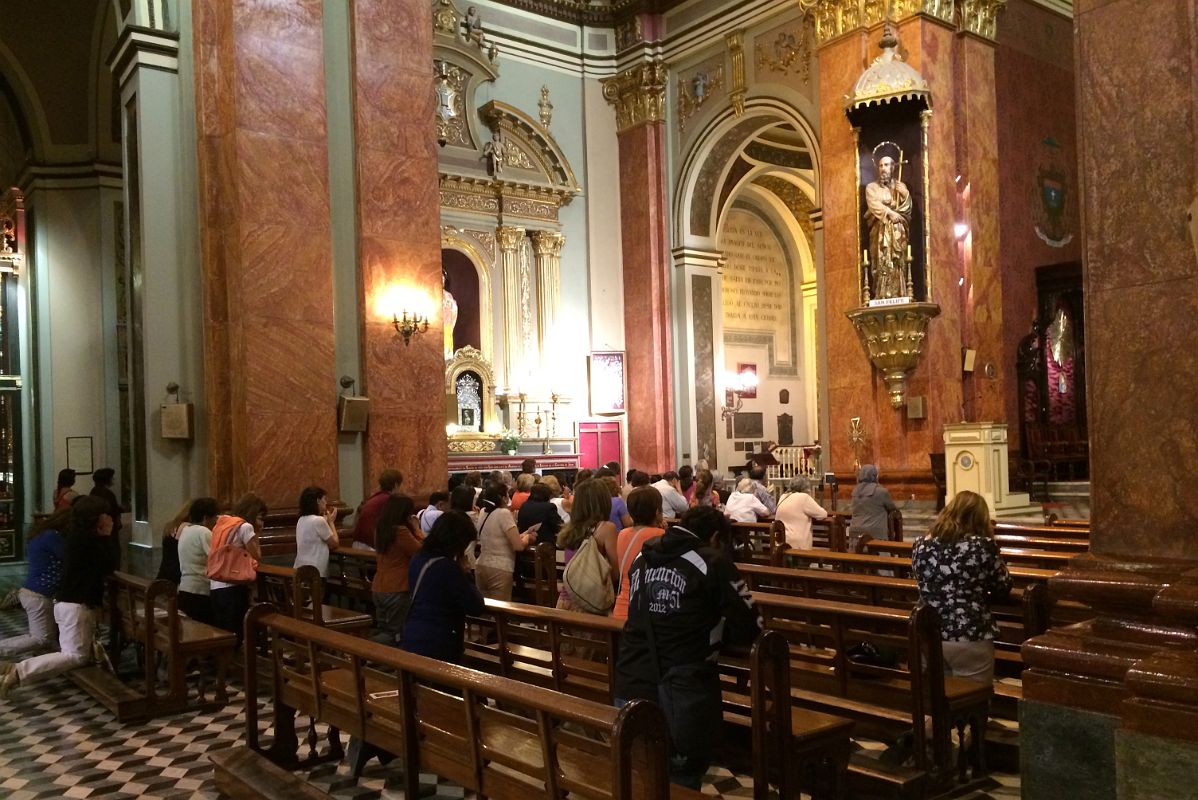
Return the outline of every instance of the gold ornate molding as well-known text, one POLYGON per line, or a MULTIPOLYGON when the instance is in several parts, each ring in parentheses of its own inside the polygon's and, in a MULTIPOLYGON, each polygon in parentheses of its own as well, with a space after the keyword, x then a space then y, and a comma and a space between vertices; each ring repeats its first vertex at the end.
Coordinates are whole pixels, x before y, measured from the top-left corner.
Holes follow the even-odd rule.
POLYGON ((747 88, 744 47, 744 30, 729 32, 726 37, 732 69, 732 83, 730 91, 730 96, 735 115, 739 117, 743 116, 747 88))
POLYGON ((702 108, 711 98, 724 90, 724 66, 722 57, 716 57, 691 70, 688 74, 679 75, 676 80, 677 109, 679 131, 685 131, 688 120, 702 108))
POLYGON ((667 70, 663 60, 657 58, 639 64, 613 77, 602 80, 604 97, 616 110, 618 132, 623 132, 642 125, 663 122, 665 118, 665 99, 667 80, 667 70))
POLYGON ((899 305, 856 308, 845 314, 851 320, 875 367, 883 373, 883 379, 887 385, 891 408, 900 409, 905 401, 906 375, 917 367, 922 355, 930 320, 940 314, 939 306, 932 303, 907 303, 899 305))
POLYGON ((997 16, 1004 8, 1007 0, 963 0, 961 7, 961 30, 993 42, 996 38, 997 26, 997 16))
POLYGON ((565 241, 565 235, 555 231, 537 229, 529 232, 529 238, 531 239, 535 254, 539 256, 555 257, 559 256, 565 241))
MULTIPOLYGON (((822 46, 847 34, 872 28, 882 23, 887 17, 888 0, 799 0, 799 8, 812 16, 814 22, 816 45, 822 46)), ((956 4, 970 3, 975 0, 893 0, 889 18, 897 22, 916 16, 924 16, 953 27, 956 17, 956 4)), ((977 0, 981 2, 1005 2, 1005 0, 977 0)))
POLYGON ((519 217, 557 223, 560 208, 571 202, 575 193, 564 189, 543 187, 524 183, 486 178, 477 178, 441 173, 439 182, 440 204, 443 209, 471 212, 492 217, 519 217))

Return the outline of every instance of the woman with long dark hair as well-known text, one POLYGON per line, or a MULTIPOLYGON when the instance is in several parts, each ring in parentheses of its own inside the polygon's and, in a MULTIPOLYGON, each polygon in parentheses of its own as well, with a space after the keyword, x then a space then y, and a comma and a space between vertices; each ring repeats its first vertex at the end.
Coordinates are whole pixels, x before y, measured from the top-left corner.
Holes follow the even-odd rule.
POLYGON ((411 560, 409 571, 410 607, 400 646, 407 651, 452 663, 460 663, 463 657, 465 616, 481 614, 484 608, 483 595, 468 575, 468 559, 466 551, 475 541, 475 528, 468 515, 452 510, 440 515, 418 552, 411 560))
POLYGON ((53 600, 61 579, 65 554, 65 533, 70 525, 72 511, 69 506, 59 510, 37 523, 27 536, 25 553, 29 566, 26 578, 18 593, 20 602, 26 613, 28 622, 28 633, 0 640, 0 657, 9 658, 52 648, 57 640, 57 631, 54 619, 53 600))
POLYGON ((55 510, 61 510, 69 507, 80 494, 73 488, 76 482, 76 471, 70 468, 61 470, 58 475, 52 502, 55 510))
POLYGON ((336 509, 328 506, 327 493, 323 488, 312 486, 304 489, 299 498, 299 517, 296 528, 297 552, 293 566, 298 569, 300 566, 311 565, 317 568, 322 578, 327 576, 330 551, 340 546, 335 526, 336 509))
POLYGON ((104 580, 114 567, 114 552, 108 542, 113 530, 113 521, 108 511, 108 505, 102 498, 85 496, 74 501, 65 543, 62 577, 56 595, 54 618, 59 630, 59 651, 26 659, 18 663, 0 661, 0 700, 6 699, 12 690, 85 665, 92 660, 97 612, 102 603, 104 580))
MULTIPOLYGON (((569 563, 585 540, 593 537, 600 551, 609 562, 614 576, 618 569, 616 555, 617 529, 611 520, 613 499, 612 490, 613 483, 606 478, 594 478, 576 485, 570 522, 563 527, 557 538, 558 547, 565 551, 565 564, 569 563)), ((582 611, 564 587, 560 593, 556 608, 573 611, 582 611)))
POLYGON ((415 513, 415 504, 407 495, 392 495, 386 501, 380 514, 375 534, 375 545, 377 552, 377 569, 372 582, 372 596, 378 633, 374 639, 394 646, 400 639, 410 600, 410 586, 408 577, 411 558, 419 551, 423 540, 415 513))

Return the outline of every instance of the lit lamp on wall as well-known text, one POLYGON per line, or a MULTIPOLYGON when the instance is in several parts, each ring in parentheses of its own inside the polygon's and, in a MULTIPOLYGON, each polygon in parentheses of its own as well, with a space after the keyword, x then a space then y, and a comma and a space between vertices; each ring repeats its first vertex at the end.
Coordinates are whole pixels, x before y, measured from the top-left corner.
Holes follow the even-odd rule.
POLYGON ((422 334, 428 331, 429 325, 428 318, 415 313, 404 310, 398 315, 393 315, 392 323, 395 329, 403 338, 405 346, 409 346, 411 337, 415 334, 422 334))
POLYGON ((759 381, 755 371, 745 370, 739 373, 727 372, 725 376, 725 403, 721 411, 721 419, 726 421, 741 411, 745 394, 753 395, 759 381))

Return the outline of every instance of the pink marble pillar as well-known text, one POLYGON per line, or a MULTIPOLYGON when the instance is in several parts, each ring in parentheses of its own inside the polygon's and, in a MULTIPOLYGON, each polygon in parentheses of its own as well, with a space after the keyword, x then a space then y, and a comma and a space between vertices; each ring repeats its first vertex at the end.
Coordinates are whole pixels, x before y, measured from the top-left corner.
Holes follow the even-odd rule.
POLYGON ((203 277, 205 386, 209 492, 230 501, 247 491, 256 491, 272 506, 294 506, 303 486, 316 483, 334 491, 338 485, 331 257, 322 6, 318 0, 276 4, 223 0, 198 0, 193 11, 203 277))
MULTIPOLYGON (((1092 623, 1048 633, 1025 643, 1025 698, 1116 715, 1128 713, 1129 669, 1138 674, 1136 693, 1193 685, 1198 661, 1190 652, 1187 665, 1137 667, 1135 662, 1167 647, 1175 651, 1197 648, 1198 585, 1198 514, 1189 490, 1198 453, 1198 396, 1193 389, 1198 367, 1198 260, 1185 215, 1198 193, 1198 14, 1192 4, 1158 0, 1084 0, 1075 6, 1078 134, 1082 183, 1092 519, 1091 554, 1075 560, 1052 584, 1056 595, 1089 603, 1098 615, 1092 623)), ((1151 728, 1155 715, 1160 735, 1177 736, 1178 715, 1154 713, 1148 705, 1139 723, 1151 728)), ((1176 711, 1198 721, 1198 700, 1192 692, 1175 695, 1176 711)))
POLYGON ((352 4, 352 81, 357 177, 358 248, 362 305, 362 375, 364 392, 371 398, 371 415, 366 439, 365 470, 370 479, 385 467, 395 466, 405 473, 404 491, 419 496, 445 487, 447 456, 445 427, 443 338, 441 328, 440 218, 432 82, 432 17, 428 0, 355 0, 352 4), (405 309, 430 316, 429 332, 415 335, 407 346, 392 326, 390 315, 405 309))
POLYGON ((651 472, 665 471, 676 467, 671 351, 670 264, 668 257, 668 212, 665 195, 665 130, 662 111, 664 95, 664 66, 651 61, 609 80, 604 92, 617 108, 627 389, 629 466, 651 472))

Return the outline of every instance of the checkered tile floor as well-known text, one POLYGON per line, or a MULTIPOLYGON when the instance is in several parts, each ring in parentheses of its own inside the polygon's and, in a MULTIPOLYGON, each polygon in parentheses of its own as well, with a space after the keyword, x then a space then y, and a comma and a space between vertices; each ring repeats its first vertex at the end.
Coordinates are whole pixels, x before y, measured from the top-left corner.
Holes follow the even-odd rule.
MULTIPOLYGON (((0 798, 7 800, 47 800, 55 798, 218 798, 206 753, 243 742, 242 696, 239 686, 231 687, 229 706, 218 712, 193 712, 137 724, 118 724, 111 714, 67 678, 60 677, 26 690, 18 689, 0 708, 0 798)), ((359 780, 352 779, 345 764, 323 764, 305 774, 308 782, 336 797, 355 800, 402 798, 401 770, 372 761, 359 780)), ((707 774, 702 793, 715 797, 740 798, 752 797, 752 779, 716 766, 707 774)), ((1018 775, 994 774, 984 789, 964 794, 969 799, 1019 797, 1018 775)), ((468 793, 431 775, 422 775, 422 796, 458 800, 468 793)), ((21 609, 0 611, 0 637, 22 632, 26 623, 21 609)), ((21 574, 8 567, 0 567, 0 595, 19 582, 21 574)), ((859 753, 877 757, 886 743, 863 739, 856 741, 859 753)), ((298 732, 302 742, 307 730, 298 732)))

